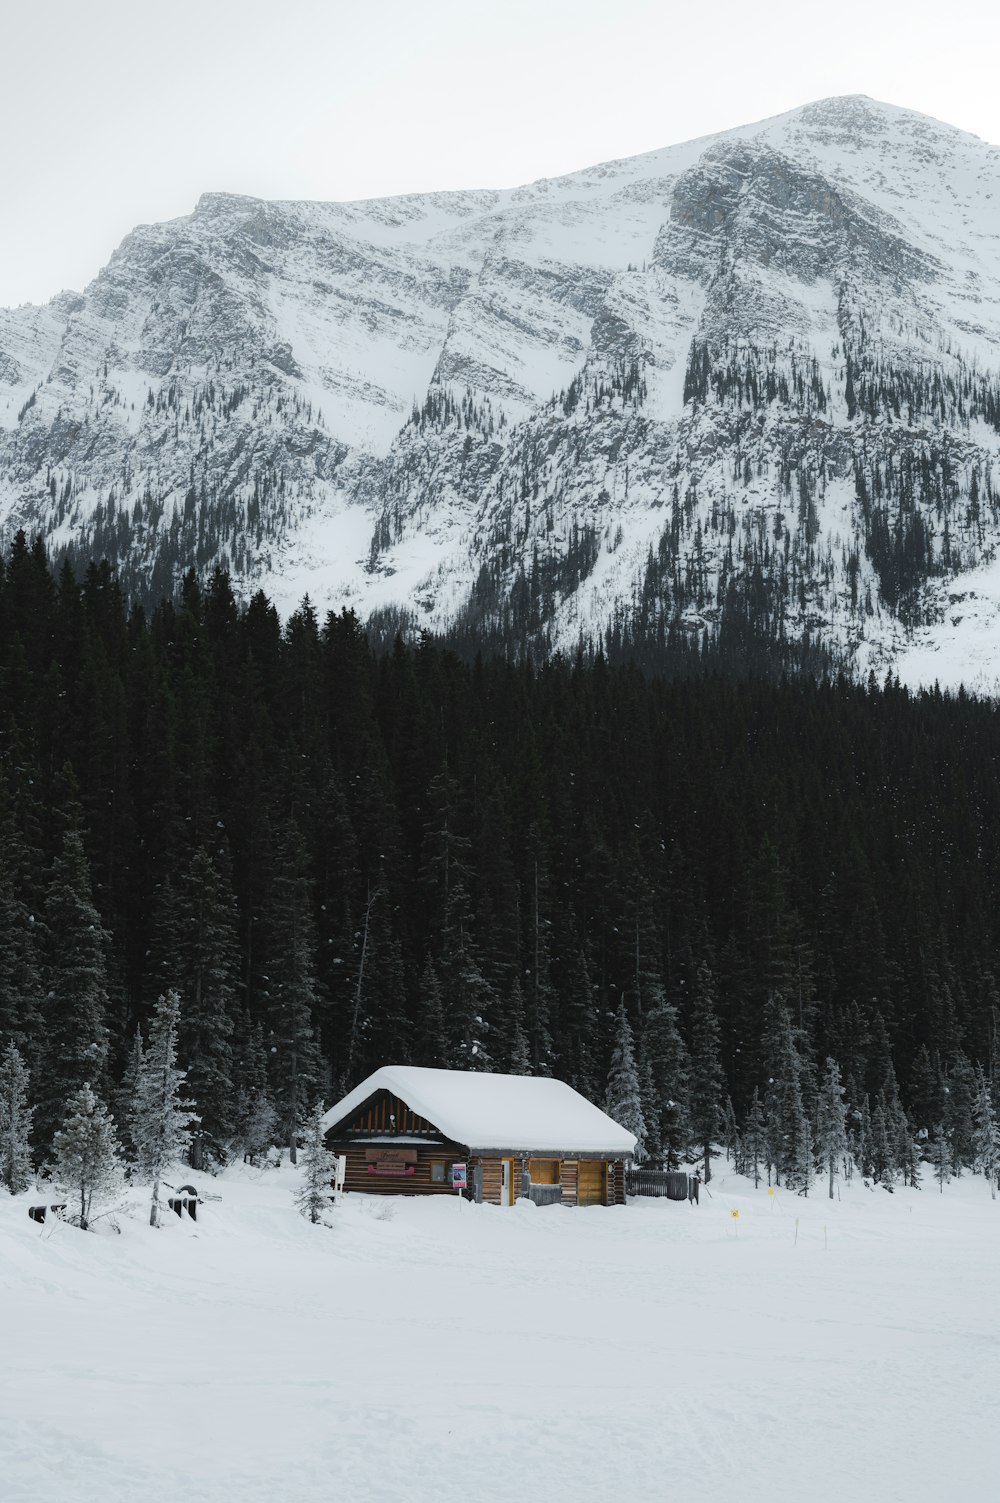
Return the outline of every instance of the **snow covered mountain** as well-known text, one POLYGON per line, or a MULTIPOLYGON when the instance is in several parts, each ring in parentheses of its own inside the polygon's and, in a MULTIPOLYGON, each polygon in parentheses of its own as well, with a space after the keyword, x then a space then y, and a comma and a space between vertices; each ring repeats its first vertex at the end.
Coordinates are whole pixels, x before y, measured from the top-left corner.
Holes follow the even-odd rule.
POLYGON ((274 203, 210 193, 187 218, 134 230, 83 295, 0 312, 0 525, 37 532, 78 558, 109 556, 137 594, 168 593, 184 569, 226 563, 244 594, 262 586, 287 610, 307 591, 316 604, 405 611, 432 628, 463 626, 525 645, 569 646, 612 625, 643 641, 673 628, 713 636, 725 627, 830 645, 862 672, 892 664, 904 678, 994 686, 1000 654, 1000 149, 915 113, 854 96, 818 102, 763 123, 513 190, 429 194, 351 204, 274 203))

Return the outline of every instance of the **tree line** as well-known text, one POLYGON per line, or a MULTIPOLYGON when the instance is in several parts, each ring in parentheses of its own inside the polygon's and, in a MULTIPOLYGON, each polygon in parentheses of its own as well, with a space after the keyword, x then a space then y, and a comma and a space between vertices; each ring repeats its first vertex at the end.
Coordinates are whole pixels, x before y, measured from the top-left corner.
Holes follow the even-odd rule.
POLYGON ((329 1101, 385 1062, 553 1074, 622 1114, 638 1103, 645 1154, 670 1165, 724 1142, 741 1163, 805 1188, 806 1165, 829 1165, 834 1063, 851 1154, 866 1174, 891 1184, 933 1151, 953 1171, 982 1165, 996 1079, 1000 720, 993 703, 832 676, 733 677, 708 650, 676 676, 649 674, 596 650, 542 663, 463 657, 430 636, 375 651, 350 611, 319 616, 307 600, 284 624, 262 593, 240 606, 221 571, 149 612, 129 604, 108 565, 52 571, 42 546, 18 535, 0 572, 0 1053, 14 1046, 28 1076, 34 1162, 47 1163, 71 1102, 87 1086, 121 1126, 160 998, 177 993, 176 1049, 192 1114, 189 1156, 196 1167, 294 1142, 318 1095, 329 1101))

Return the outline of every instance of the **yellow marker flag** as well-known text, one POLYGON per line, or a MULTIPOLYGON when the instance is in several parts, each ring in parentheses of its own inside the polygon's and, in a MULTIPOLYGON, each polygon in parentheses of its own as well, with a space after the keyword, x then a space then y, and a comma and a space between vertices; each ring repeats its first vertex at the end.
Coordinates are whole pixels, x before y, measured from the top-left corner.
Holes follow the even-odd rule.
POLYGON ((738 1209, 732 1209, 730 1212, 730 1216, 735 1219, 739 1218, 740 1213, 738 1209))

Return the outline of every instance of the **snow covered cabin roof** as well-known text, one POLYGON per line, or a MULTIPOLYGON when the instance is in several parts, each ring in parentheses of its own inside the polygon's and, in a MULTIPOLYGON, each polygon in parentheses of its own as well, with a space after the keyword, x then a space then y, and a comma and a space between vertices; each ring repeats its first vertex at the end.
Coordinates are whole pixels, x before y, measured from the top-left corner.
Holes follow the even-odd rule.
POLYGON ((379 1068, 324 1114, 324 1131, 344 1123, 377 1092, 384 1090, 398 1097, 415 1113, 434 1125, 443 1135, 475 1152, 506 1150, 514 1152, 557 1155, 590 1154, 619 1158, 633 1155, 637 1138, 564 1082, 547 1078, 392 1065, 379 1068))

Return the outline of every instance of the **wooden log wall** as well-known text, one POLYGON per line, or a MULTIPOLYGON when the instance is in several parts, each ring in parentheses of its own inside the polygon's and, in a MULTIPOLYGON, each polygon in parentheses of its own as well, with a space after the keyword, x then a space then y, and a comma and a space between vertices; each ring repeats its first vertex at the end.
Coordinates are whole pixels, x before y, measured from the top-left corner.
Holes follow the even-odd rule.
MULTIPOLYGON (((482 1168, 482 1198, 485 1203, 500 1205, 502 1188, 502 1158, 467 1157, 460 1145, 411 1145, 416 1156, 412 1174, 371 1172, 369 1154, 379 1146, 368 1143, 346 1143, 342 1141, 329 1143, 331 1151, 347 1155, 345 1189, 349 1192, 373 1195, 455 1195, 450 1180, 450 1166, 456 1162, 466 1162, 468 1179, 467 1199, 474 1194, 476 1164, 482 1168), (444 1164, 444 1181, 435 1182, 431 1179, 431 1163, 444 1164)), ((562 1204, 573 1207, 583 1202, 625 1205, 625 1177, 623 1160, 607 1163, 606 1190, 599 1203, 594 1195, 605 1167, 602 1161, 564 1159, 558 1162, 558 1182, 562 1192, 562 1204), (584 1191, 581 1198, 581 1179, 584 1191)), ((512 1158, 513 1199, 521 1195, 522 1166, 528 1161, 512 1158)))
MULTIPOLYGON (((455 1162, 467 1162, 464 1153, 454 1145, 436 1148, 423 1145, 417 1147, 413 1174, 385 1174, 369 1172, 368 1154, 372 1144, 332 1144, 331 1151, 346 1154, 345 1191, 374 1195, 397 1194, 457 1194, 450 1184, 450 1165, 455 1162), (431 1180, 431 1162, 444 1163, 446 1177, 442 1183, 431 1180)), ((469 1174, 470 1192, 472 1179, 470 1166, 469 1174)))
POLYGON ((625 1188, 625 1161, 615 1161, 608 1164, 608 1184, 607 1205, 625 1205, 626 1201, 625 1188))
POLYGON ((562 1188, 562 1204, 567 1205, 578 1205, 579 1162, 575 1160, 561 1160, 560 1165, 559 1182, 562 1188))
MULTIPOLYGON (((482 1167, 482 1197, 484 1203, 500 1205, 501 1201, 502 1181, 502 1163, 501 1159, 482 1158, 477 1161, 482 1167)), ((519 1161, 517 1167, 519 1172, 519 1161)))

